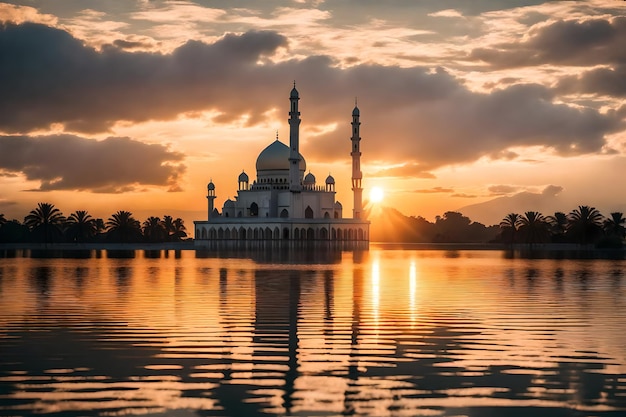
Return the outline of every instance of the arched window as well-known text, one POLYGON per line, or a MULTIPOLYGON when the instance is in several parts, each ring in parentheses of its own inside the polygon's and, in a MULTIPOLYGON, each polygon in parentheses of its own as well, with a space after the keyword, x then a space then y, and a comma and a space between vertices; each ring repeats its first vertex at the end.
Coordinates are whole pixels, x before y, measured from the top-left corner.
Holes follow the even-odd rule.
POLYGON ((327 210, 324 214, 324 218, 326 219, 330 218, 330 215, 328 211, 327 210))
POLYGON ((289 214, 287 210, 285 209, 283 209, 280 214, 280 217, 283 218, 288 218, 289 216, 289 214))
POLYGON ((320 239, 324 240, 328 240, 328 230, 325 228, 321 228, 320 231, 320 239))
POLYGON ((258 204, 255 202, 253 202, 250 206, 250 216, 254 217, 258 216, 259 210, 258 204))
POLYGON ((315 239, 315 235, 314 230, 313 228, 308 228, 307 231, 307 240, 313 240, 315 239))
POLYGON ((306 210, 305 208, 305 218, 313 218, 314 216, 314 214, 312 208, 310 206, 307 206, 306 210))
POLYGON ((285 227, 284 229, 283 227, 283 239, 289 239, 289 229, 285 227))

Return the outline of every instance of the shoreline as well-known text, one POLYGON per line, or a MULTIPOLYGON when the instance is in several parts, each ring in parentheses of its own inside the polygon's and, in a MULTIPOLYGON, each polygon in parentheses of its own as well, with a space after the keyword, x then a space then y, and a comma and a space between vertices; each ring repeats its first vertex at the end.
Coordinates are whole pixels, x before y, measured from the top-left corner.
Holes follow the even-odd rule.
MULTIPOLYGON (((584 245, 569 243, 553 243, 535 244, 531 246, 526 244, 478 243, 415 243, 393 242, 369 242, 370 247, 382 249, 399 250, 407 249, 412 250, 489 250, 523 252, 599 252, 626 253, 626 247, 618 248, 598 248, 592 245, 584 245)), ((183 242, 141 243, 51 243, 0 243, 0 250, 75 250, 80 251, 89 250, 206 250, 211 248, 195 245, 193 240, 183 242)), ((297 245, 284 245, 281 240, 259 241, 235 241, 229 240, 221 242, 212 242, 217 247, 225 247, 236 248, 240 242, 245 247, 254 246, 264 246, 268 245, 301 247, 320 246, 324 241, 301 242, 297 245)), ((342 242, 327 242, 332 244, 342 242)))

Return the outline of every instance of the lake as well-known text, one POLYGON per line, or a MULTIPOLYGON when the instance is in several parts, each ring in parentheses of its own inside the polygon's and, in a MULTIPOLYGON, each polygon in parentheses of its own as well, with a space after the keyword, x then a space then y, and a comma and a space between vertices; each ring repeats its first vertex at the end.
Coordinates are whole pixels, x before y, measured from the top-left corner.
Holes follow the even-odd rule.
POLYGON ((0 416, 54 415, 61 416, 288 416, 626 416, 626 261, 622 259, 526 259, 498 250, 427 250, 371 245, 369 250, 333 250, 322 247, 300 250, 276 247, 230 251, 88 251, 57 258, 46 252, 2 252, 0 260, 0 416))

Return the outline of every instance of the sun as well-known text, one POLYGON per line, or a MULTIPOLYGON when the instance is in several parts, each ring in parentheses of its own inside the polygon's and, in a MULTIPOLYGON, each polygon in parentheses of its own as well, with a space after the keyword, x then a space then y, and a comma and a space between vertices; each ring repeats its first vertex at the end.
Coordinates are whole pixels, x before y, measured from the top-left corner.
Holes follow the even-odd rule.
POLYGON ((373 187, 370 192, 369 197, 370 197, 370 201, 374 203, 381 203, 384 198, 384 191, 382 188, 378 187, 373 187))

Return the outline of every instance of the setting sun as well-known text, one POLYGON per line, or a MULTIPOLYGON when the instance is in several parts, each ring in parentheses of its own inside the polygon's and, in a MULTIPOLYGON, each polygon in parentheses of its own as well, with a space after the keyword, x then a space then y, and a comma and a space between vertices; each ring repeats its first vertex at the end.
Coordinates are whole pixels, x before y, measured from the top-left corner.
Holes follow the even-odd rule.
POLYGON ((370 201, 374 203, 379 203, 383 200, 384 196, 384 191, 382 188, 378 187, 373 187, 370 192, 370 201))

